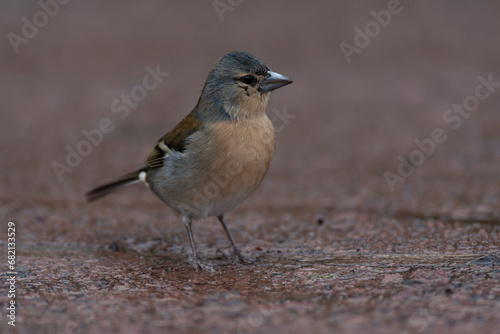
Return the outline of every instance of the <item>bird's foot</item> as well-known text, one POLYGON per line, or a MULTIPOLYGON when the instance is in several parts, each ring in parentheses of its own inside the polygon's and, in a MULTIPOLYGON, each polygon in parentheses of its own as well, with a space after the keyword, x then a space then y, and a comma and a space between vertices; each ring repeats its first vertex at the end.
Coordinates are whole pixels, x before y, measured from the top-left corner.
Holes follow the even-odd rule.
POLYGON ((194 258, 192 262, 193 265, 196 271, 200 270, 201 269, 208 272, 215 272, 215 271, 214 267, 203 262, 197 258, 194 258))
POLYGON ((255 261, 254 260, 248 257, 243 255, 240 250, 235 250, 233 253, 232 257, 233 261, 233 264, 251 264, 255 261))

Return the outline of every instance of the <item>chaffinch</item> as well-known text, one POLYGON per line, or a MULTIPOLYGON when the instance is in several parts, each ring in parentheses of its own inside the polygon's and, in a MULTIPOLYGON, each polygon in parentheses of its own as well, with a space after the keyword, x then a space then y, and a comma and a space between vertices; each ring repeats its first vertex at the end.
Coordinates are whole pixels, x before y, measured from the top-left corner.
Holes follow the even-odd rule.
POLYGON ((137 170, 86 193, 87 201, 93 201, 122 187, 142 181, 166 204, 181 214, 188 235, 192 250, 192 262, 195 270, 213 271, 213 267, 204 263, 198 257, 192 233, 191 224, 194 219, 216 216, 221 223, 233 248, 234 262, 251 262, 243 255, 233 239, 224 221, 224 214, 235 209, 259 187, 268 169, 275 149, 275 135, 273 125, 265 113, 271 91, 292 83, 289 78, 273 71, 260 59, 246 52, 233 51, 221 57, 209 74, 196 107, 177 126, 158 141, 143 166, 137 170))

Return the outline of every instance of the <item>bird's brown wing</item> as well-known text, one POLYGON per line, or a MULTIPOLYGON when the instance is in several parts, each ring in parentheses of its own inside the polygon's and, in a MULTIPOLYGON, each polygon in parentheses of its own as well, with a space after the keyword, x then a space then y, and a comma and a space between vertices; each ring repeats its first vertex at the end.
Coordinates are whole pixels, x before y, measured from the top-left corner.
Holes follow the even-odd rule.
POLYGON ((151 168, 159 168, 163 166, 165 157, 170 151, 174 150, 178 152, 183 152, 187 143, 187 138, 201 129, 202 121, 192 113, 190 113, 171 131, 161 138, 158 141, 148 157, 145 164, 151 168))
POLYGON ((183 152, 187 144, 189 136, 201 129, 201 125, 202 123, 199 117, 194 116, 192 112, 177 125, 177 126, 158 141, 147 159, 146 164, 139 169, 131 173, 125 175, 111 182, 92 190, 86 194, 87 198, 87 201, 92 201, 104 196, 124 186, 136 183, 144 178, 140 175, 152 168, 159 168, 163 166, 165 158, 171 151, 183 152))

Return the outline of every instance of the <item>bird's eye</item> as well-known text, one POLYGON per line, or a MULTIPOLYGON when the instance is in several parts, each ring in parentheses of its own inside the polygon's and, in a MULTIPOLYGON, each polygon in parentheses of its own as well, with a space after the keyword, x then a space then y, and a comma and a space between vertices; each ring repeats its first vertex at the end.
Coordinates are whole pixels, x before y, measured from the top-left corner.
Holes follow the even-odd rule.
POLYGON ((239 80, 244 83, 248 85, 254 86, 256 82, 256 78, 254 76, 250 75, 246 75, 242 77, 239 80))

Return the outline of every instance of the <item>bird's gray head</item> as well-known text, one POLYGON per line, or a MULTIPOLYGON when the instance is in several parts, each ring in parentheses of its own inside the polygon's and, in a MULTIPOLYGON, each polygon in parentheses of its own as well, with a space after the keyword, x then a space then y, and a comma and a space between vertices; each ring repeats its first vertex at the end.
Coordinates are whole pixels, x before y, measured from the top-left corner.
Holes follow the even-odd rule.
POLYGON ((240 51, 234 51, 222 56, 208 75, 200 100, 217 104, 222 111, 228 114, 233 118, 243 118, 265 112, 270 91, 277 89, 293 82, 292 80, 278 73, 271 71, 267 65, 260 59, 246 52, 240 51))

